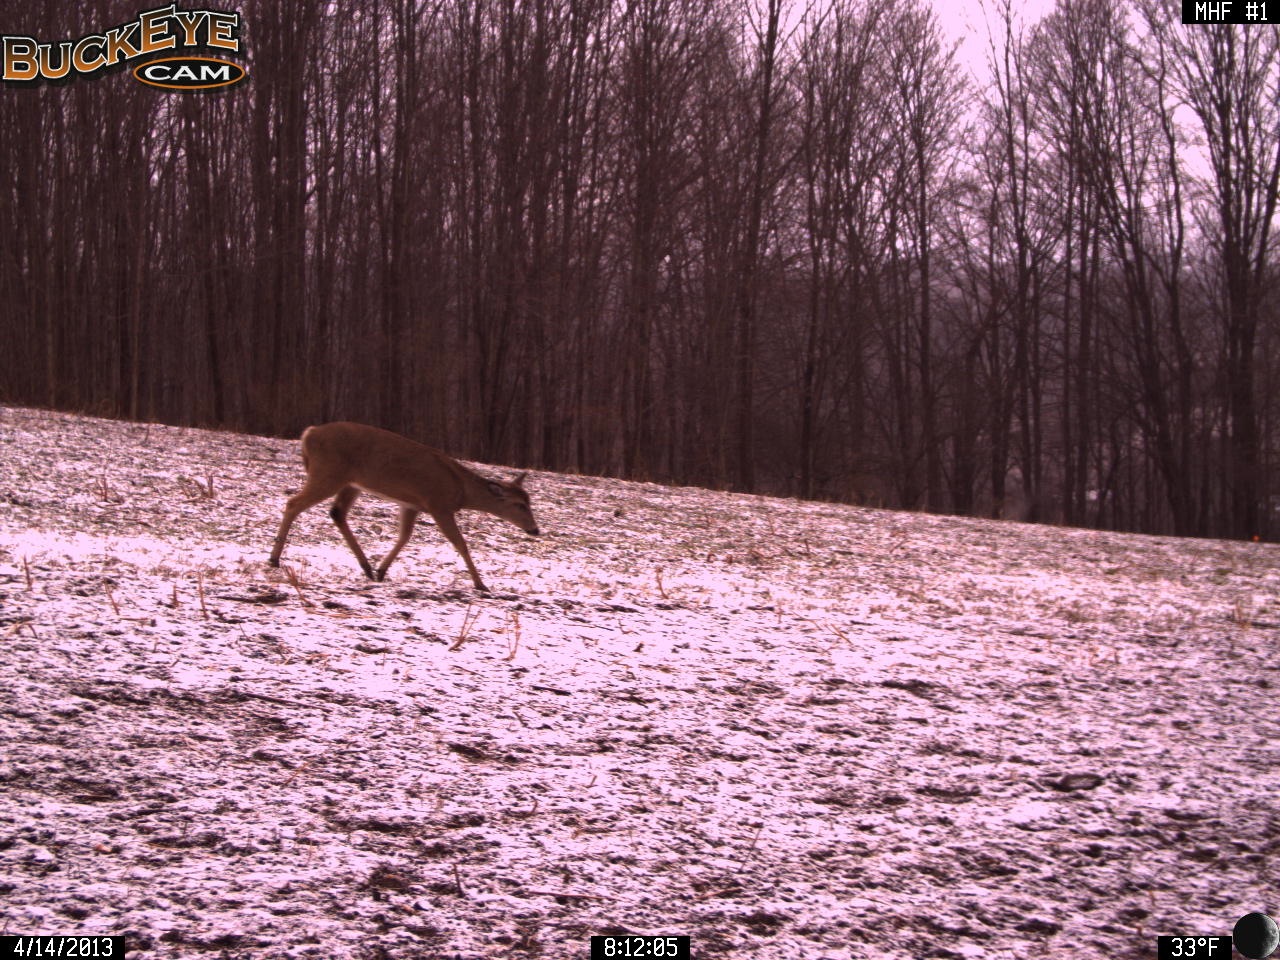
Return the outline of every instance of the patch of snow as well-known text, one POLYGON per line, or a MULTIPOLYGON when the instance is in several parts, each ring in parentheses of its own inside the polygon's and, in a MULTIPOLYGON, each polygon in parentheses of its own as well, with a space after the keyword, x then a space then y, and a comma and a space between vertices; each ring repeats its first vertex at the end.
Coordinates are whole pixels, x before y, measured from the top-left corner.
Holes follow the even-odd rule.
MULTIPOLYGON (((383 584, 366 582, 320 506, 298 518, 278 571, 265 564, 286 494, 303 479, 295 442, 0 407, 0 927, 6 933, 124 933, 134 957, 578 957, 600 932, 690 934, 697 958, 1147 957, 1158 933, 1226 933, 1244 912, 1275 907, 1280 830, 1274 775, 1280 763, 1280 551, 1274 545, 1177 540, 902 513, 537 472, 528 479, 543 537, 534 540, 486 515, 462 515, 472 553, 495 594, 477 596, 455 551, 425 522, 383 584)), ((367 496, 352 510, 352 530, 373 556, 394 542, 397 508, 367 496)))

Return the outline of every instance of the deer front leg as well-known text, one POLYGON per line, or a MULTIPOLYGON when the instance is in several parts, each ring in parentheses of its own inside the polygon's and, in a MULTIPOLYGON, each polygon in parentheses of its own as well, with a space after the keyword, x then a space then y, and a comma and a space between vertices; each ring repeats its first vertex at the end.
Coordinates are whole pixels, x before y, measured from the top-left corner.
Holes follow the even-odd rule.
POLYGON ((458 527, 454 516, 443 514, 432 514, 439 530, 454 546, 462 557, 471 576, 474 585, 477 590, 484 593, 489 592, 472 560, 466 543, 458 527))

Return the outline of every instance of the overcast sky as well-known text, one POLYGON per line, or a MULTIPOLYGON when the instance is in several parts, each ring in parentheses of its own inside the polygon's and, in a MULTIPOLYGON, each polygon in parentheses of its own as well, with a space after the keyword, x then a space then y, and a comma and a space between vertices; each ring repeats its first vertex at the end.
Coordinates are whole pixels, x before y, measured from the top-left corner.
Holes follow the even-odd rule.
MULTIPOLYGON (((952 39, 960 41, 957 56, 958 61, 976 77, 985 78, 987 71, 986 63, 990 46, 989 34, 993 28, 998 36, 1003 29, 996 3, 979 0, 936 0, 932 5, 942 27, 952 39)), ((1015 16, 1019 18, 1024 26, 1029 26, 1054 9, 1056 0, 1023 0, 1015 3, 1015 16)))

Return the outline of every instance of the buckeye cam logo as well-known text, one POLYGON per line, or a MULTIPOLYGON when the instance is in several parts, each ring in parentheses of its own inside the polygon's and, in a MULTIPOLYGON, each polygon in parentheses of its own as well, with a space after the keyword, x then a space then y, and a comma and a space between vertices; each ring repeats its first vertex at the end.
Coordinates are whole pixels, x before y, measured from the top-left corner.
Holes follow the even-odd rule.
POLYGON ((237 64, 230 61, 207 57, 175 57, 151 61, 140 65, 133 70, 134 77, 141 82, 156 87, 173 90, 200 90, 234 85, 247 77, 247 72, 237 64))
POLYGON ((173 4, 139 13, 136 19, 107 30, 55 43, 43 43, 33 36, 3 35, 0 56, 0 81, 19 85, 93 76, 105 70, 145 58, 152 58, 134 68, 133 75, 141 82, 168 90, 197 90, 231 86, 247 78, 247 71, 236 63, 219 57, 194 55, 194 50, 241 52, 240 15, 236 12, 200 9, 183 10, 173 4), (193 55, 154 59, 154 54, 192 49, 193 55))

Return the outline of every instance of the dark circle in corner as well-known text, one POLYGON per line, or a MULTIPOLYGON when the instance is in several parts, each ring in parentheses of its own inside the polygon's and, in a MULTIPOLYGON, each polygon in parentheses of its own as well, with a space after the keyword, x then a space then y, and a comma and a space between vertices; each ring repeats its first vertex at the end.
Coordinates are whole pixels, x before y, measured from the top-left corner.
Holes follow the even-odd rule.
POLYGON ((1264 960, 1272 955, 1280 945, 1280 928, 1270 916, 1259 912, 1254 912, 1243 916, 1235 925, 1232 936, 1234 948, 1243 956, 1252 960, 1264 960))

